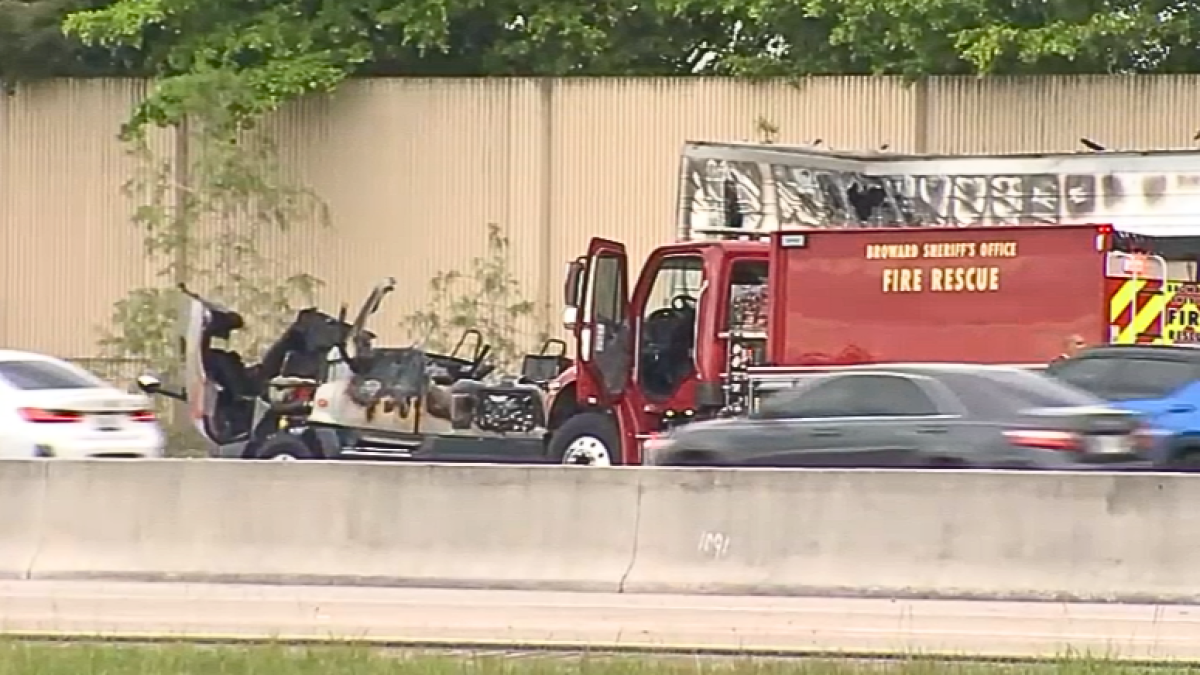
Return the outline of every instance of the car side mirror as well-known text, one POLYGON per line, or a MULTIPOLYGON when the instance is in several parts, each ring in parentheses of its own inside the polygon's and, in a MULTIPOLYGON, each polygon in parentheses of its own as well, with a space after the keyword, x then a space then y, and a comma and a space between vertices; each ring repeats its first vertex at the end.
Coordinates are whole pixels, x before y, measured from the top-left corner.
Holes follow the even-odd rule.
POLYGON ((157 376, 149 374, 144 374, 136 377, 136 384, 139 390, 146 394, 153 395, 161 391, 162 386, 162 382, 157 376))

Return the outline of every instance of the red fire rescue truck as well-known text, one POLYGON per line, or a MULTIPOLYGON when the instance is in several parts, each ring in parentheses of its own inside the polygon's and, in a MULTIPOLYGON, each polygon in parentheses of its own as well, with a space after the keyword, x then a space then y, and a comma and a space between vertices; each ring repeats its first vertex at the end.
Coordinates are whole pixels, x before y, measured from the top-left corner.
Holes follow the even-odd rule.
POLYGON ((570 264, 565 291, 567 323, 576 336, 576 363, 553 384, 548 453, 566 463, 639 465, 643 441, 673 425, 712 416, 745 414, 764 391, 789 386, 805 374, 840 365, 905 361, 991 363, 1041 367, 1061 353, 1066 340, 1078 335, 1090 344, 1112 341, 1166 342, 1174 316, 1170 297, 1163 292, 1163 258, 1130 249, 1129 239, 1107 225, 1036 225, 956 228, 817 229, 775 231, 762 240, 691 241, 655 248, 631 284, 626 248, 613 241, 593 238, 587 255, 570 264))
POLYGON ((673 425, 711 416, 743 414, 768 390, 788 386, 812 371, 846 364, 897 361, 954 361, 1042 366, 1063 352, 1066 341, 1166 343, 1196 341, 1200 320, 1196 267, 1200 264, 1200 237, 1188 230, 1200 208, 1200 151, 1180 151, 948 156, 829 152, 775 145, 695 142, 686 144, 681 156, 676 243, 653 249, 636 276, 621 243, 594 238, 587 255, 570 264, 565 296, 567 323, 576 338, 576 364, 552 383, 547 450, 550 461, 592 464, 639 464, 643 441, 673 425))

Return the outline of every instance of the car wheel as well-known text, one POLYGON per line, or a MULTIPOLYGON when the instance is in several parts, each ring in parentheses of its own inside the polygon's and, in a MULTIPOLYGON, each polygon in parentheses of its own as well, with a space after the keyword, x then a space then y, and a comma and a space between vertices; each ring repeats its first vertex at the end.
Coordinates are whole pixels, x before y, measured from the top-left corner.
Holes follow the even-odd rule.
POLYGON ((569 419, 553 434, 549 447, 549 455, 564 464, 595 466, 611 466, 620 464, 620 445, 618 428, 609 416, 601 413, 587 412, 575 416, 569 419))
POLYGON ((290 434, 276 434, 260 446, 256 454, 256 458, 262 460, 285 461, 317 459, 317 455, 302 439, 290 434))

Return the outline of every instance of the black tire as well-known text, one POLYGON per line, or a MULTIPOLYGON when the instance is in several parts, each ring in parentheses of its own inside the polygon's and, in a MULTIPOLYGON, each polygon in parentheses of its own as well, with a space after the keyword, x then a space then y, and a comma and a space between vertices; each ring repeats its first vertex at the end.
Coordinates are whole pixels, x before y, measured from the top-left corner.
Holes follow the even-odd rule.
POLYGON ((262 460, 309 460, 318 458, 318 454, 301 438, 289 433, 278 433, 265 441, 256 451, 255 458, 262 460))
MULTIPOLYGON (((549 457, 561 463, 589 465, 594 462, 576 461, 571 460, 586 457, 586 449, 574 447, 578 442, 594 445, 597 440, 607 455, 607 465, 619 465, 623 462, 620 453, 620 434, 617 426, 610 416, 596 412, 584 412, 571 417, 558 429, 553 433, 548 450, 549 457)), ((598 464, 604 466, 604 462, 598 464)))

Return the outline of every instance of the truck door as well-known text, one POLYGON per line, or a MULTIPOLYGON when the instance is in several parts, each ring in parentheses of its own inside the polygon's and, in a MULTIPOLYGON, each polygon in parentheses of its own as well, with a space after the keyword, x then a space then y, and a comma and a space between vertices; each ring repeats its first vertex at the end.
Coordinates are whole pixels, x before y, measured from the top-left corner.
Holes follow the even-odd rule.
POLYGON ((593 392, 608 405, 619 399, 628 381, 632 358, 632 329, 629 313, 627 259, 625 247, 620 243, 594 237, 590 242, 585 277, 582 287, 582 313, 575 329, 578 360, 595 386, 593 392))

